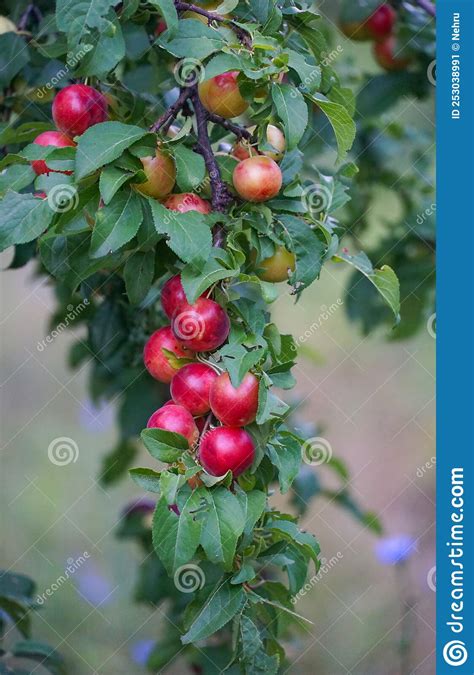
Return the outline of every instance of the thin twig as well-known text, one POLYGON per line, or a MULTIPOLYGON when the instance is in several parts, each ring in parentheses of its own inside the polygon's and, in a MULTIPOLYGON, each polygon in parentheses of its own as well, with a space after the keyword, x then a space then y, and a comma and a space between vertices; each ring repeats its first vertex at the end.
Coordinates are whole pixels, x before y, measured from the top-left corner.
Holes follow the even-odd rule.
POLYGON ((233 133, 239 138, 244 138, 249 139, 253 136, 247 129, 220 116, 213 113, 208 113, 208 117, 209 121, 219 125, 225 129, 233 133))
POLYGON ((150 128, 150 131, 157 132, 161 129, 166 130, 166 125, 171 123, 186 104, 187 100, 191 97, 192 91, 190 87, 184 87, 174 104, 171 105, 150 128))

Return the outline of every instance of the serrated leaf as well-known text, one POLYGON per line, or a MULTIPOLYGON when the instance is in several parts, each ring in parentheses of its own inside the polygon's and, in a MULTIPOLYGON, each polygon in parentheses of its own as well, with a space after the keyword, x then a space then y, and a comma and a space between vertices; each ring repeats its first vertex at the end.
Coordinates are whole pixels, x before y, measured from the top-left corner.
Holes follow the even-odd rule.
POLYGON ((106 166, 101 173, 99 181, 100 193, 103 201, 105 205, 109 204, 112 199, 121 186, 129 180, 133 175, 131 173, 114 166, 106 166))
POLYGON ((132 479, 138 485, 145 490, 155 493, 160 493, 160 473, 148 468, 134 468, 129 470, 129 473, 132 479))
POLYGON ((9 189, 16 192, 31 184, 36 177, 36 174, 30 165, 13 165, 0 173, 0 193, 4 193, 9 189))
POLYGON ((209 560, 214 564, 223 563, 225 571, 231 571, 237 542, 243 531, 245 523, 245 515, 236 496, 225 487, 217 487, 207 492, 206 499, 209 507, 205 526, 202 531, 200 543, 204 549, 209 560))
POLYGON ((109 121, 94 125, 88 129, 79 137, 77 147, 75 169, 75 179, 79 180, 92 173, 101 167, 115 160, 128 148, 148 133, 146 129, 113 121, 109 121))
POLYGON ((27 243, 40 236, 50 225, 55 215, 47 200, 34 197, 32 194, 24 194, 8 191, 5 196, 0 202, 0 252, 15 244, 27 243))
POLYGON ((308 287, 319 275, 321 270, 325 251, 325 246, 318 237, 315 231, 304 221, 292 215, 279 215, 278 220, 282 224, 290 242, 290 248, 295 255, 296 259, 295 269, 292 273, 289 280, 291 284, 295 286, 298 291, 308 287))
POLYGON ((134 252, 127 260, 124 269, 124 277, 127 294, 131 304, 138 304, 144 300, 151 286, 153 280, 155 265, 155 253, 153 249, 145 252, 139 251, 134 252))
POLYGON ((225 43, 224 39, 220 33, 197 20, 193 19, 186 19, 179 22, 179 33, 175 36, 166 30, 159 39, 157 43, 167 51, 175 56, 199 59, 203 59, 216 51, 221 50, 225 43))
POLYGON ((270 443, 267 447, 267 451, 272 464, 277 468, 278 472, 280 488, 283 494, 287 492, 291 486, 299 471, 301 463, 301 446, 296 440, 288 434, 282 434, 279 438, 280 443, 270 443))
POLYGON ((149 0, 149 4, 158 8, 166 24, 167 29, 171 38, 174 35, 178 26, 178 16, 173 0, 149 0))
POLYGON ((186 265, 181 272, 181 279, 184 290, 189 303, 194 303, 198 297, 208 289, 212 285, 218 281, 228 278, 237 276, 241 270, 237 268, 230 269, 226 266, 231 264, 228 254, 221 249, 212 248, 209 257, 204 266, 200 270, 191 264, 186 265))
POLYGON ((355 139, 356 129, 355 123, 344 106, 333 101, 330 101, 320 94, 316 94, 312 99, 327 117, 334 131, 337 143, 338 152, 337 161, 342 161, 351 147, 355 139))
POLYGON ((197 489, 189 494, 183 505, 179 516, 170 508, 164 497, 159 500, 154 513, 152 529, 153 546, 158 556, 165 567, 169 575, 173 575, 179 567, 188 563, 193 557, 199 544, 203 522, 202 518, 195 513, 200 508, 202 495, 201 490, 197 489))
POLYGON ((156 231, 169 237, 168 244, 171 249, 183 262, 192 263, 201 268, 209 256, 212 245, 212 239, 210 227, 202 215, 196 212, 179 213, 167 209, 156 200, 148 199, 156 231))
POLYGON ((136 234, 143 219, 143 214, 139 196, 132 190, 124 190, 116 195, 109 204, 98 210, 96 220, 92 234, 90 252, 92 258, 99 258, 114 252, 130 241, 136 234))
POLYGON ((186 438, 180 434, 156 428, 151 428, 141 431, 141 438, 149 453, 156 459, 164 462, 171 463, 175 461, 189 448, 189 444, 186 438))
POLYGON ((179 187, 183 192, 191 191, 202 183, 206 174, 206 169, 204 160, 202 156, 183 145, 177 145, 174 149, 174 157, 176 165, 176 169, 177 173, 176 180, 179 187))
POLYGON ((400 321, 400 287, 398 279, 394 271, 387 264, 378 269, 374 269, 369 259, 365 253, 361 252, 356 255, 351 255, 344 253, 339 254, 333 258, 336 261, 344 261, 354 267, 359 271, 374 285, 386 302, 394 314, 396 321, 400 321))
POLYGON ((218 75, 231 71, 236 71, 240 70, 241 62, 238 56, 234 54, 222 53, 211 58, 205 66, 203 81, 210 79, 218 75))
POLYGON ((275 105, 278 116, 283 124, 285 131, 285 137, 288 151, 292 150, 297 146, 305 131, 308 123, 308 110, 307 105, 302 94, 296 87, 286 84, 273 84, 271 89, 273 101, 275 105))
POLYGON ((241 610, 245 603, 246 599, 246 595, 241 586, 232 585, 226 580, 214 589, 197 615, 189 629, 181 638, 182 644, 189 644, 207 638, 225 625, 241 610))
POLYGON ((29 48, 22 37, 13 32, 6 32, 0 35, 0 89, 6 89, 10 84, 13 79, 29 62, 29 48))

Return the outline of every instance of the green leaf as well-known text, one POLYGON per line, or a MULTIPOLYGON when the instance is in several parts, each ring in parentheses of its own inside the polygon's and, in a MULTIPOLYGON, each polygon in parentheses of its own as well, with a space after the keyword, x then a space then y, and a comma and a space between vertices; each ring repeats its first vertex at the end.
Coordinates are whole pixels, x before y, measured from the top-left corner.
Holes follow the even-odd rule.
POLYGON ((174 37, 167 29, 158 40, 158 44, 174 56, 199 59, 203 59, 215 52, 221 50, 225 43, 224 39, 220 33, 197 20, 193 19, 187 19, 180 21, 178 34, 174 37))
POLYGON ((289 58, 288 65, 297 75, 301 81, 301 87, 306 91, 312 93, 318 90, 321 82, 321 68, 318 66, 308 62, 301 53, 292 50, 288 50, 289 58))
POLYGON ((245 520, 244 533, 249 534, 251 533, 255 525, 262 515, 266 507, 267 501, 267 495, 263 492, 259 490, 251 490, 250 492, 246 492, 239 487, 235 487, 235 493, 240 502, 245 514, 245 520))
POLYGON ((16 658, 26 659, 38 662, 44 668, 54 675, 62 675, 66 673, 66 669, 64 661, 61 655, 54 649, 50 646, 33 640, 17 641, 12 648, 12 653, 16 658))
POLYGON ((164 498, 169 505, 176 503, 178 489, 185 483, 185 476, 181 474, 176 474, 169 471, 162 471, 160 479, 160 488, 164 498))
POLYGON ((282 520, 273 520, 268 523, 268 528, 277 534, 283 539, 302 548, 306 552, 308 556, 312 558, 317 569, 319 567, 318 556, 320 552, 319 544, 313 535, 299 530, 297 526, 293 521, 281 519, 282 520))
POLYGON ((209 256, 212 245, 212 239, 210 227, 202 215, 196 212, 178 213, 167 209, 156 200, 148 199, 156 231, 169 237, 168 244, 171 249, 183 262, 192 263, 201 268, 209 256))
POLYGON ((146 252, 136 251, 127 259, 124 269, 124 277, 127 294, 131 303, 136 305, 143 301, 147 294, 151 286, 153 280, 155 265, 155 253, 152 249, 146 252))
POLYGON ((291 486, 299 471, 301 463, 301 446, 291 435, 282 433, 279 438, 279 443, 270 443, 266 448, 272 464, 278 469, 280 489, 283 494, 287 492, 291 486))
POLYGON ((256 575, 256 571, 255 570, 250 562, 244 561, 240 569, 237 573, 233 575, 230 581, 231 584, 236 585, 245 583, 254 579, 256 575))
POLYGON ((166 569, 169 575, 173 575, 179 568, 189 562, 193 557, 199 544, 203 523, 201 515, 196 513, 201 505, 202 493, 200 488, 191 492, 182 507, 179 517, 169 507, 164 497, 158 501, 153 518, 152 532, 153 544, 156 552, 166 569))
POLYGON ((204 160, 202 156, 183 145, 177 145, 174 149, 174 157, 176 164, 177 177, 176 178, 179 188, 184 192, 191 191, 202 183, 206 174, 206 169, 204 160))
POLYGON ((183 644, 189 644, 206 638, 213 634, 227 624, 242 608, 246 601, 246 595, 241 586, 232 585, 226 580, 213 590, 187 632, 182 636, 181 640, 183 644))
POLYGON ((153 6, 158 8, 166 24, 168 32, 170 37, 174 35, 178 26, 178 16, 173 0, 149 0, 149 4, 153 6))
POLYGON ((344 106, 337 102, 330 101, 320 94, 316 94, 312 99, 327 117, 334 131, 336 137, 338 152, 337 161, 342 161, 351 147, 355 138, 356 130, 356 125, 349 113, 344 106))
POLYGON ((263 378, 261 378, 259 386, 259 400, 256 420, 257 424, 261 425, 275 418, 279 418, 285 415, 289 411, 289 406, 280 399, 268 389, 263 378))
POLYGON ((325 246, 318 237, 315 231, 304 221, 292 215, 279 215, 278 220, 282 224, 287 235, 290 245, 289 247, 295 255, 296 259, 295 271, 291 274, 289 281, 299 292, 307 287, 319 276, 322 266, 325 250, 325 246))
POLYGON ((141 438, 150 454, 156 459, 163 462, 171 463, 177 460, 189 446, 187 439, 180 434, 156 428, 150 428, 141 431, 141 438))
POLYGON ((207 80, 224 73, 231 71, 236 71, 241 70, 241 61, 237 55, 228 53, 222 53, 215 56, 206 63, 203 80, 207 80))
POLYGON ((4 193, 9 189, 13 191, 18 191, 31 184, 36 177, 36 174, 30 165, 14 165, 9 167, 0 173, 0 193, 4 193))
POLYGON ((35 197, 31 194, 19 194, 9 190, 0 202, 0 251, 4 250, 10 246, 29 242, 41 235, 48 227, 53 219, 55 213, 51 208, 47 200, 35 197))
POLYGON ((13 79, 26 65, 29 61, 29 48, 22 37, 13 32, 7 32, 0 35, 0 89, 4 89, 8 87, 13 79))
POLYGON ((160 473, 148 468, 134 468, 129 470, 129 474, 136 484, 145 490, 150 492, 157 493, 161 492, 160 485, 160 473))
POLYGON ((292 150, 297 146, 305 131, 308 123, 308 110, 307 105, 302 94, 296 87, 286 84, 273 84, 271 89, 273 101, 275 105, 278 116, 284 125, 286 142, 288 151, 292 150))
POLYGON ((228 266, 232 264, 227 253, 221 249, 213 248, 210 252, 209 257, 204 266, 200 270, 191 264, 186 265, 181 272, 181 279, 184 290, 189 303, 194 303, 200 295, 206 291, 211 286, 220 280, 237 276, 240 271, 238 268, 229 269, 228 266))
POLYGON ((336 262, 343 261, 354 267, 359 271, 374 285, 386 302, 394 314, 397 324, 400 320, 400 287, 398 279, 394 271, 388 265, 384 265, 379 269, 374 269, 369 259, 365 253, 361 252, 356 255, 351 255, 344 253, 339 254, 333 258, 336 262))
POLYGON ((244 377, 248 371, 261 361, 264 355, 264 349, 260 348, 248 350, 241 344, 236 343, 224 345, 219 351, 217 356, 222 359, 234 387, 238 387, 241 383, 244 377))
POLYGON ((207 492, 206 497, 209 507, 207 519, 201 535, 201 544, 204 549, 209 560, 213 563, 223 563, 225 571, 231 571, 237 542, 243 531, 245 523, 245 515, 236 496, 225 487, 217 487, 207 492))
POLYGON ((130 241, 136 234, 143 219, 143 214, 139 196, 132 190, 126 190, 117 194, 110 203, 98 210, 95 225, 92 233, 90 253, 92 258, 99 258, 114 252, 130 241))
POLYGON ((75 169, 75 180, 80 180, 105 165, 118 158, 128 148, 148 133, 146 129, 113 121, 109 121, 94 125, 85 131, 78 139, 75 169))
POLYGON ((122 185, 128 181, 132 177, 131 173, 114 166, 106 166, 101 173, 99 183, 101 196, 105 205, 109 204, 113 197, 122 185))

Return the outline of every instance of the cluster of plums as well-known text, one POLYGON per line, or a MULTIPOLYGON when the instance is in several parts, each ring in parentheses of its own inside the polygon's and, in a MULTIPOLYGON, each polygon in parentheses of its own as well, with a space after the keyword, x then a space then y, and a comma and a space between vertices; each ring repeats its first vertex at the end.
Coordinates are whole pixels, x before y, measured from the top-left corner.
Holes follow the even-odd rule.
POLYGON ((227 340, 230 328, 230 320, 225 310, 216 302, 204 294, 193 304, 188 304, 179 275, 169 278, 162 289, 161 302, 163 310, 171 322, 168 326, 156 330, 147 341, 144 350, 144 364, 150 374, 159 381, 170 384, 171 399, 151 415, 147 426, 181 434, 186 438, 191 448, 196 448, 200 463, 209 474, 216 476, 224 475, 229 469, 236 477, 252 464, 255 454, 255 446, 250 434, 242 428, 256 420, 259 382, 252 372, 247 373, 238 387, 234 387, 227 372, 218 372, 215 367, 204 361, 203 354, 215 351, 227 340), (214 417, 221 426, 211 426, 210 422, 214 417))
POLYGON ((340 26, 342 31, 345 35, 353 40, 359 41, 374 40, 373 48, 374 58, 381 67, 388 71, 397 71, 405 69, 410 63, 410 58, 396 56, 397 43, 393 31, 396 20, 396 13, 390 4, 384 3, 379 6, 364 22, 341 22, 340 26))
MULTIPOLYGON (((75 145, 74 138, 81 135, 90 127, 108 118, 108 106, 106 97, 94 88, 83 84, 76 84, 65 87, 55 96, 52 106, 53 119, 58 130, 43 132, 35 138, 34 143, 44 146, 62 147, 75 145)), ((234 147, 234 155, 239 161, 233 173, 233 185, 236 192, 244 200, 250 202, 263 202, 277 196, 282 184, 282 173, 277 163, 285 148, 285 139, 281 130, 270 124, 267 129, 267 141, 272 150, 259 154, 248 144, 241 142, 234 147)), ((196 195, 172 194, 176 181, 176 165, 170 154, 159 144, 154 155, 141 158, 146 181, 133 186, 142 193, 162 201, 167 208, 184 212, 193 209, 207 214, 210 210, 209 203, 196 195)), ((199 87, 200 100, 206 109, 227 119, 240 114, 249 106, 240 93, 237 81, 238 71, 230 71, 202 83, 199 87)), ((54 170, 49 168, 44 160, 34 160, 31 165, 37 174, 49 173, 54 170)))
MULTIPOLYGON (((106 97, 99 91, 85 84, 74 84, 64 88, 56 94, 52 106, 52 114, 57 130, 43 132, 35 138, 34 143, 43 146, 52 146, 59 147, 76 146, 73 138, 81 135, 90 127, 98 123, 106 121, 108 117, 108 105, 106 97)), ((49 168, 44 160, 36 160, 31 163, 33 168, 37 175, 48 173, 55 170, 49 168)), ((60 173, 71 173, 66 170, 60 173)))

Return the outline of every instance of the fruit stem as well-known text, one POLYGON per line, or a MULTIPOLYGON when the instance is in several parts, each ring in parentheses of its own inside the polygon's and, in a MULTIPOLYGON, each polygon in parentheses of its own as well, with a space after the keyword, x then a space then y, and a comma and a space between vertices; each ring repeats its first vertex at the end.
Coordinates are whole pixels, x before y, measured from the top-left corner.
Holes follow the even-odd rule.
POLYGON ((207 18, 209 23, 215 21, 222 23, 232 28, 240 42, 249 49, 251 49, 252 45, 251 37, 248 31, 244 29, 231 19, 216 13, 208 11, 197 5, 185 2, 175 0, 175 6, 177 11, 191 11, 207 18))

